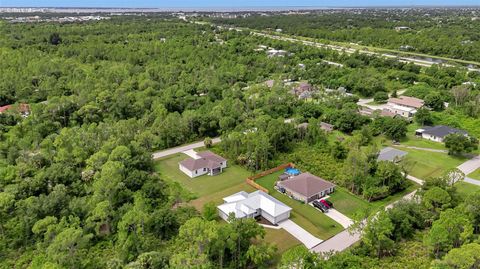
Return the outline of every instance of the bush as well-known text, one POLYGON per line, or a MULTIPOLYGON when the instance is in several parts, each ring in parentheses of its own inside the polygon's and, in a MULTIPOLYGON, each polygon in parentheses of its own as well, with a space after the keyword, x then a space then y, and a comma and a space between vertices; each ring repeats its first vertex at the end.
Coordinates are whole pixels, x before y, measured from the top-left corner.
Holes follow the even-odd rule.
POLYGON ((386 103, 388 99, 389 98, 387 93, 385 92, 379 92, 375 93, 374 97, 374 101, 378 103, 386 103))

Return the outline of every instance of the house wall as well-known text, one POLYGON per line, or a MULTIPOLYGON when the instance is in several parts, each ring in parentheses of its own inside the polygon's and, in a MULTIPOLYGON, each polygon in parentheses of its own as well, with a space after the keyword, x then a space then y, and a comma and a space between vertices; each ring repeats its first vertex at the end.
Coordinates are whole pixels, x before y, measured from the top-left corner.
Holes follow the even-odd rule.
POLYGON ((266 212, 262 210, 260 214, 266 219, 272 223, 272 224, 276 224, 276 222, 275 217, 274 217, 266 212))
POLYGON ((443 142, 443 138, 438 137, 428 134, 422 133, 422 138, 437 142, 441 142, 439 143, 443 142))
POLYGON ((289 212, 286 212, 280 215, 275 217, 274 219, 275 221, 271 223, 275 224, 279 224, 278 223, 283 221, 289 219, 290 216, 290 212, 292 211, 287 211, 289 212))
POLYGON ((217 209, 218 211, 219 216, 226 221, 228 220, 228 215, 226 213, 219 209, 217 209))
POLYGON ((194 178, 208 173, 209 172, 207 168, 203 169, 203 168, 195 170, 192 171, 186 168, 180 164, 179 165, 179 169, 191 178, 194 178))
POLYGON ((395 105, 395 104, 389 102, 388 105, 389 106, 388 110, 391 112, 406 118, 408 118, 413 116, 413 113, 410 113, 410 108, 407 108, 406 106, 406 110, 401 110, 403 109, 398 108, 399 105, 396 105, 397 106, 396 108, 395 105))
POLYGON ((193 178, 194 177, 192 171, 189 170, 183 166, 184 165, 179 164, 179 169, 184 173, 191 178, 193 178))

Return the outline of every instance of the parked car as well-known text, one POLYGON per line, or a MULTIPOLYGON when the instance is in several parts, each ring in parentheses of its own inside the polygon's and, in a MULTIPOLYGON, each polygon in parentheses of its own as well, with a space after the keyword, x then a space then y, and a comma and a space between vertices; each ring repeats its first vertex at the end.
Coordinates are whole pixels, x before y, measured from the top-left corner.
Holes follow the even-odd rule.
POLYGON ((332 202, 328 200, 323 200, 330 206, 328 207, 333 208, 333 203, 332 202))
POLYGON ((328 208, 330 208, 330 206, 326 201, 322 199, 322 200, 319 201, 328 208))
POLYGON ((324 213, 328 212, 328 208, 320 202, 319 201, 315 201, 311 204, 313 204, 313 206, 317 208, 324 213))

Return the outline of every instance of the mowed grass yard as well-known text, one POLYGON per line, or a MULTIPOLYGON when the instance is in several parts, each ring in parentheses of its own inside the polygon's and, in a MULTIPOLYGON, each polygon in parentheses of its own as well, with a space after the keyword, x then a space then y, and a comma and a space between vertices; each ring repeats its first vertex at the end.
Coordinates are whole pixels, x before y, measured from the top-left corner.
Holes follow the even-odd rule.
POLYGON ((342 231, 343 227, 339 224, 316 209, 308 204, 304 204, 276 191, 274 188, 274 184, 278 177, 283 171, 279 171, 258 179, 257 178, 256 182, 269 190, 269 194, 293 209, 291 215, 290 219, 306 230, 319 238, 324 240, 329 238, 342 231))
MULTIPOLYGON (((204 205, 209 202, 213 202, 217 205, 222 204, 224 197, 231 195, 240 191, 252 192, 257 190, 245 183, 245 179, 252 174, 245 169, 239 166, 229 164, 222 174, 211 176, 206 175, 191 179, 178 169, 178 162, 188 157, 187 155, 180 153, 158 160, 155 167, 157 172, 165 179, 177 182, 194 194, 197 198, 188 202, 201 212, 204 205)), ((286 231, 282 229, 266 229, 265 240, 277 246, 278 250, 278 257, 275 258, 279 261, 282 253, 293 247, 302 243, 286 231)))
POLYGON ((474 193, 478 191, 480 191, 480 186, 475 185, 467 182, 460 181, 460 182, 455 183, 455 185, 457 192, 463 196, 467 196, 474 193))
POLYGON ((473 172, 469 174, 468 173, 468 177, 475 179, 480 180, 480 169, 478 169, 473 172))
POLYGON ((160 176, 165 179, 178 182, 197 197, 202 197, 214 193, 220 192, 233 187, 245 181, 246 178, 252 174, 240 166, 239 166, 228 163, 227 167, 221 174, 214 176, 203 175, 195 178, 191 178, 179 170, 178 163, 188 157, 188 156, 182 153, 173 155, 157 160, 155 165, 155 169, 160 176))
POLYGON ((434 152, 422 150, 403 148, 405 147, 396 147, 397 149, 402 150, 408 152, 408 155, 405 157, 406 161, 410 162, 413 164, 409 173, 413 176, 422 179, 426 179, 430 177, 435 177, 440 176, 450 169, 454 168, 468 160, 468 158, 464 157, 457 157, 449 155, 445 153, 434 152))

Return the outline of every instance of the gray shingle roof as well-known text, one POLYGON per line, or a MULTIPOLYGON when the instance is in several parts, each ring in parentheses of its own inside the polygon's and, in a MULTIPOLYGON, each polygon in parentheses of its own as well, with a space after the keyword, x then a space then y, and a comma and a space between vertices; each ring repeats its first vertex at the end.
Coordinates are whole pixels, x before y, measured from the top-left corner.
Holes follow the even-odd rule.
POLYGON ((396 159, 402 158, 404 156, 408 154, 407 152, 403 151, 390 147, 386 147, 381 150, 377 159, 379 161, 393 161, 396 159))
POLYGON ((441 125, 437 125, 439 126, 430 127, 426 127, 422 128, 424 129, 423 133, 442 138, 450 134, 458 133, 459 134, 468 135, 468 133, 466 131, 454 128, 447 126, 441 125))

